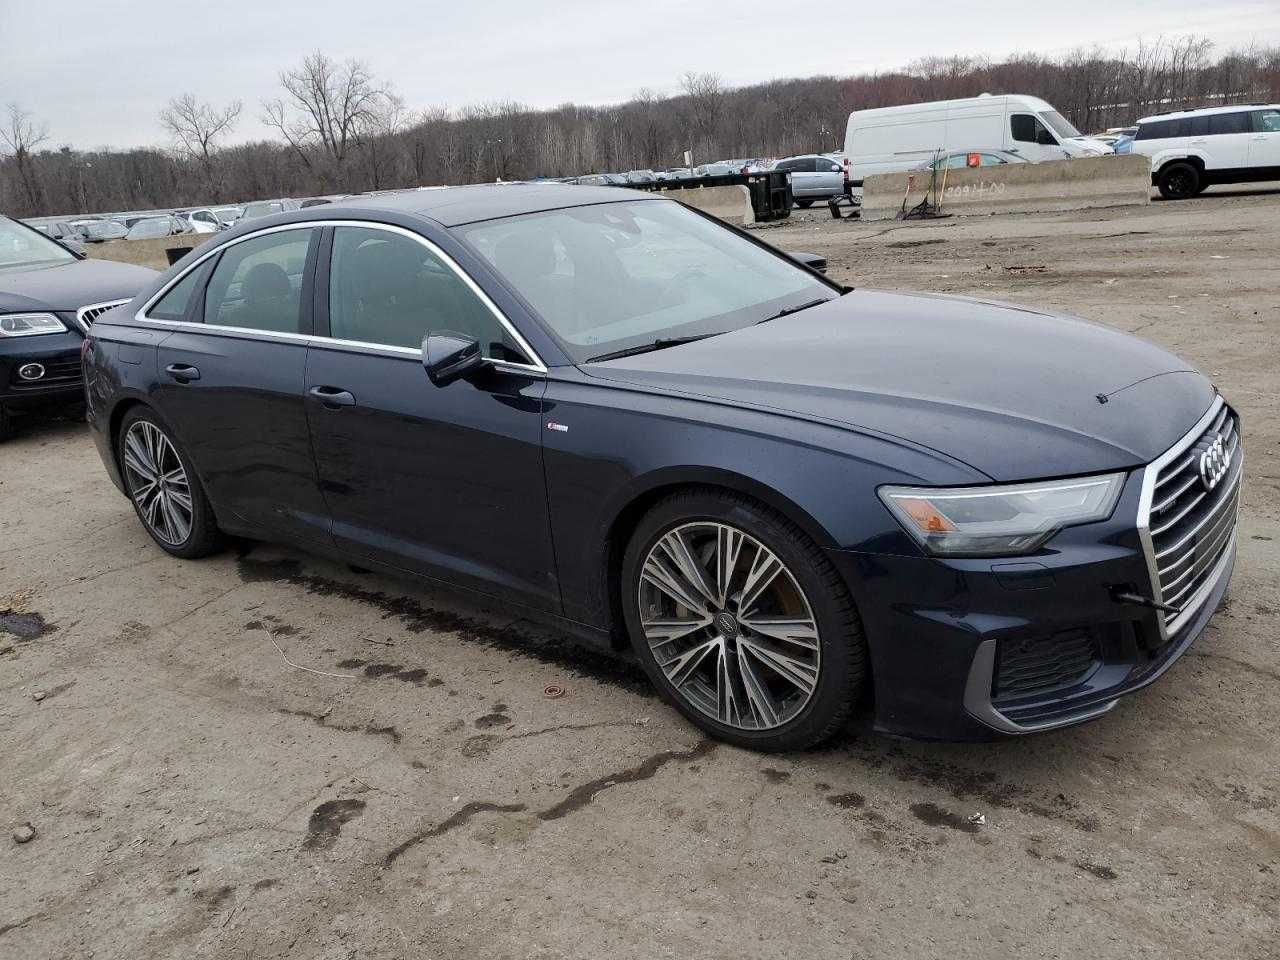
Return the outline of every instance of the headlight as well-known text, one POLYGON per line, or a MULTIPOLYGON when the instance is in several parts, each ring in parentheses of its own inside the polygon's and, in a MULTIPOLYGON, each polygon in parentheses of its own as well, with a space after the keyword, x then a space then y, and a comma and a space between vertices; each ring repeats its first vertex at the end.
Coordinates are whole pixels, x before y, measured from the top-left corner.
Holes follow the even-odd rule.
POLYGON ((1123 472, 1102 476, 1010 485, 962 488, 927 488, 883 487, 878 491, 881 499, 917 542, 932 554, 947 556, 983 556, 1024 554, 1037 548, 1063 527, 1099 521, 1111 516, 1124 482, 1123 472))
POLYGON ((0 315, 0 337, 19 337, 64 332, 68 329, 57 317, 49 313, 21 313, 15 314, 0 315))

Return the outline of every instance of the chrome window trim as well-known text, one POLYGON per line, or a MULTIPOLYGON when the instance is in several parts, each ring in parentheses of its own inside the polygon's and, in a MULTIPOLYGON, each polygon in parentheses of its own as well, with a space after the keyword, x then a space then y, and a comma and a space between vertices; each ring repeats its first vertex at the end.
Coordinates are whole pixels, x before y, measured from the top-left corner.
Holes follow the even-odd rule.
POLYGON ((93 310, 113 308, 119 306, 129 303, 132 298, 125 298, 83 305, 75 311, 76 322, 81 328, 83 332, 88 333, 91 325, 84 320, 84 314, 93 310))
MULTIPOLYGON (((1150 529, 1150 517, 1156 481, 1161 471, 1195 445, 1225 406, 1225 401, 1221 395, 1217 395, 1207 411, 1183 437, 1163 454, 1143 469, 1141 493, 1138 508, 1137 527, 1150 577, 1153 596, 1157 602, 1163 602, 1163 593, 1160 583, 1159 570, 1150 529)), ((1178 632, 1198 611, 1216 584, 1226 566, 1225 560, 1235 549, 1235 530, 1230 543, 1209 577, 1185 602, 1180 613, 1166 625, 1163 614, 1156 617, 1162 641, 1167 640, 1178 632)), ((1241 448, 1238 486, 1243 486, 1243 449, 1241 448)), ((1235 509, 1238 518, 1239 497, 1235 509)))
POLYGON ((277 225, 252 232, 223 243, 199 256, 169 283, 144 303, 134 316, 136 322, 163 327, 245 336, 250 339, 279 339, 289 342, 301 342, 326 349, 361 348, 359 352, 370 352, 400 357, 405 356, 421 357, 421 350, 370 342, 345 340, 317 334, 293 334, 206 323, 197 324, 149 317, 146 312, 207 259, 240 242, 280 232, 299 230, 311 230, 318 227, 364 227, 401 235, 422 244, 454 273, 488 309, 532 362, 528 363, 494 359, 488 361, 496 367, 546 376, 547 368, 537 353, 496 304, 455 261, 432 241, 413 231, 396 225, 364 220, 317 220, 277 225))

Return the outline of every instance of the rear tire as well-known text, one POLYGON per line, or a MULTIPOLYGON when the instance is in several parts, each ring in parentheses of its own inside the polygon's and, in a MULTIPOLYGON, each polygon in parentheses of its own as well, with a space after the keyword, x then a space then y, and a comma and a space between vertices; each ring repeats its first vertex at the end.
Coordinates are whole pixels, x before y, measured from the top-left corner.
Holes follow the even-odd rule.
POLYGON ((804 199, 795 199, 796 206, 802 209, 807 209, 811 207, 815 200, 808 198, 804 199))
POLYGON ((0 442, 4 442, 13 436, 13 423, 12 418, 8 411, 2 406, 0 406, 0 442))
POLYGON ((638 659, 660 694, 687 718, 715 738, 746 748, 766 752, 803 750, 819 744, 841 729, 855 706, 865 673, 865 641, 853 601, 835 568, 812 540, 782 515, 747 498, 727 491, 689 490, 662 500, 640 520, 623 557, 622 604, 627 630, 638 659), (677 555, 693 561, 702 573, 700 594, 694 578, 684 576, 677 555), (671 572, 677 573, 673 594, 683 594, 691 603, 681 603, 659 583, 671 572))
POLYGON ((167 427, 147 407, 137 407, 127 413, 120 425, 117 444, 120 472, 130 499, 145 530, 160 547, 175 557, 194 559, 214 553, 222 547, 223 539, 209 501, 185 451, 167 427))
POLYGON ((1159 174, 1157 185, 1161 194, 1165 199, 1172 200, 1186 199, 1195 196, 1201 189, 1201 174, 1193 164, 1182 162, 1168 164, 1159 174))

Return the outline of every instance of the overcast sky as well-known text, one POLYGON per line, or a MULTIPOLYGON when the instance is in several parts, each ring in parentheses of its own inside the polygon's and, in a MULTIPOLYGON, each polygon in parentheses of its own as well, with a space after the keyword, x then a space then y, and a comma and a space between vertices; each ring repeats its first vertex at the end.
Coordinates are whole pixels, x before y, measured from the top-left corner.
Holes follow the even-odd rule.
POLYGON ((410 108, 512 99, 540 108, 567 102, 602 104, 625 100, 641 87, 674 93, 685 70, 717 72, 731 86, 772 78, 869 72, 899 67, 922 55, 984 54, 997 59, 1014 52, 1058 54, 1079 45, 1134 46, 1138 39, 1196 33, 1224 47, 1280 44, 1280 0, 1207 4, 1200 0, 1081 0, 1051 4, 1006 0, 966 4, 786 3, 775 0, 630 0, 624 4, 607 0, 357 0, 0 0, 0 104, 15 101, 47 123, 52 145, 121 147, 165 142, 155 116, 170 97, 187 91, 218 104, 240 98, 246 107, 233 138, 241 141, 270 135, 259 121, 261 99, 277 96, 277 74, 317 48, 336 59, 363 58, 404 97, 410 108))

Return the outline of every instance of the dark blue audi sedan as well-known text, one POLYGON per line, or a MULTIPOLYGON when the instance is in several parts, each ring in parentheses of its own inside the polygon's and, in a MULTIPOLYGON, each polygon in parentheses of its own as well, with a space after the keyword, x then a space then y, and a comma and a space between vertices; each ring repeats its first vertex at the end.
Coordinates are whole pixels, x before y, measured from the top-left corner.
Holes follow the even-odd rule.
POLYGON ((407 192, 262 218, 210 241, 91 328, 85 361, 90 423, 105 465, 158 546, 179 558, 210 554, 227 534, 280 541, 487 595, 616 650, 629 646, 663 695, 691 721, 723 740, 761 750, 803 749, 834 733, 860 700, 870 700, 879 729, 920 738, 971 739, 1052 729, 1097 717, 1162 675, 1198 636, 1225 592, 1234 561, 1242 456, 1238 418, 1203 375, 1158 347, 1086 321, 967 299, 845 289, 749 235, 662 197, 613 188, 511 184, 407 192))

